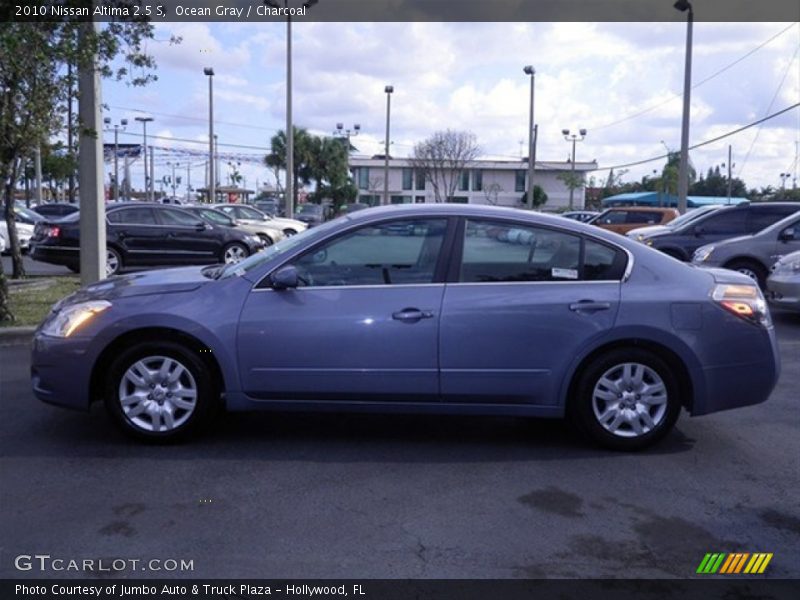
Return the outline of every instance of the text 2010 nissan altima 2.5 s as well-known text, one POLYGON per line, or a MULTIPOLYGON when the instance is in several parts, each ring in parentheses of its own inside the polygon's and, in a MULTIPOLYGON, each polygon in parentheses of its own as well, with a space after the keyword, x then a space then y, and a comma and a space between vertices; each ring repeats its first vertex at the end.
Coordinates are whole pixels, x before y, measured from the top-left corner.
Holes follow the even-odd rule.
POLYGON ((766 401, 779 376, 779 358, 769 312, 759 289, 750 278, 732 271, 694 268, 621 236, 564 219, 503 208, 456 205, 420 205, 361 210, 291 237, 235 265, 171 269, 117 277, 86 287, 57 304, 35 333, 31 379, 36 396, 46 402, 83 410, 100 398, 124 430, 143 438, 175 438, 196 430, 223 402, 228 410, 273 409, 479 414, 572 418, 596 442, 617 449, 641 449, 671 430, 683 406, 695 416, 766 401))

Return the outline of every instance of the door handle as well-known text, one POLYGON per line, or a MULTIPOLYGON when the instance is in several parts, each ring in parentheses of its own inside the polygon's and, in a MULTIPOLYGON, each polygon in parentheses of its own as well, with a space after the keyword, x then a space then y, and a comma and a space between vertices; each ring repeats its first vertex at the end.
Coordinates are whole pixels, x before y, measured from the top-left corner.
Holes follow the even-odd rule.
POLYGON ((569 304, 569 309, 574 312, 583 312, 592 313, 604 310, 609 310, 612 305, 608 302, 598 302, 590 300, 581 300, 580 302, 569 304))
POLYGON ((403 310, 392 313, 392 319, 400 321, 414 323, 424 319, 433 318, 433 311, 425 311, 414 308, 404 308, 403 310))

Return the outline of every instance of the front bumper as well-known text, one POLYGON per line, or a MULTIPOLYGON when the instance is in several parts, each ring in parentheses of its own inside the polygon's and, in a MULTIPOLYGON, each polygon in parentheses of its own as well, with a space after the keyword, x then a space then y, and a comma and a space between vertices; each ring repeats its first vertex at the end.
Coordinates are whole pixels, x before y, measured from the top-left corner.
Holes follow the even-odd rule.
POLYGON ((768 301, 771 305, 796 311, 800 311, 800 275, 796 274, 786 275, 777 275, 773 274, 768 280, 767 285, 768 291, 766 295, 768 301))
POLYGON ((88 356, 91 339, 78 337, 60 338, 44 335, 37 331, 33 339, 31 366, 31 382, 34 395, 43 402, 73 409, 88 410, 90 401, 90 385, 92 357, 88 356))

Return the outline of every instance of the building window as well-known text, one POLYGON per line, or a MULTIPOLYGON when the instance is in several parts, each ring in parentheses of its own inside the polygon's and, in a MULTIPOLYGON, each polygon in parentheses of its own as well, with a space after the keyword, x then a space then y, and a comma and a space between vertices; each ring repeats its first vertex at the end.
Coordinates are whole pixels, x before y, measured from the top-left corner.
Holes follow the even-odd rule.
POLYGON ((523 192, 527 190, 525 190, 526 178, 526 171, 522 170, 517 170, 515 174, 515 192, 523 192))
POLYGON ((448 202, 452 203, 467 204, 469 203, 468 197, 464 196, 453 196, 448 199, 448 202))
POLYGON ((376 206, 380 204, 380 196, 376 195, 365 195, 367 194, 358 196, 358 202, 361 203, 366 204, 370 206, 376 206))
POLYGON ((357 171, 358 189, 369 189, 369 167, 360 167, 357 171))
POLYGON ((390 200, 391 204, 401 204, 412 203, 412 197, 403 195, 393 195, 390 200))
POLYGON ((415 190, 425 190, 425 174, 423 169, 416 169, 415 174, 415 190))
POLYGON ((426 202, 426 197, 424 196, 416 196, 415 199, 415 203, 420 204, 422 204, 426 202))
POLYGON ((469 171, 464 170, 460 175, 459 180, 458 191, 469 191, 469 171))
POLYGON ((483 191, 483 187, 482 170, 472 170, 472 191, 483 191))
POLYGON ((409 168, 403 168, 402 173, 402 190, 411 190, 413 181, 413 169, 409 168))

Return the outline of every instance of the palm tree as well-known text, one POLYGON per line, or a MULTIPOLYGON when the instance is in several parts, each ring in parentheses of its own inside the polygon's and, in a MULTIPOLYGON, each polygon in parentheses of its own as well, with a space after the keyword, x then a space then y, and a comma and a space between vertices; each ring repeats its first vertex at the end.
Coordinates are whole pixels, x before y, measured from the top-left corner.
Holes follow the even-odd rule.
MULTIPOLYGON (((312 137, 305 129, 294 127, 293 154, 294 162, 293 174, 294 192, 293 205, 296 205, 298 194, 298 183, 301 182, 305 185, 311 182, 311 165, 313 156, 312 137)), ((272 137, 270 145, 271 151, 265 158, 265 165, 273 169, 286 169, 287 143, 285 131, 280 131, 272 137)))

